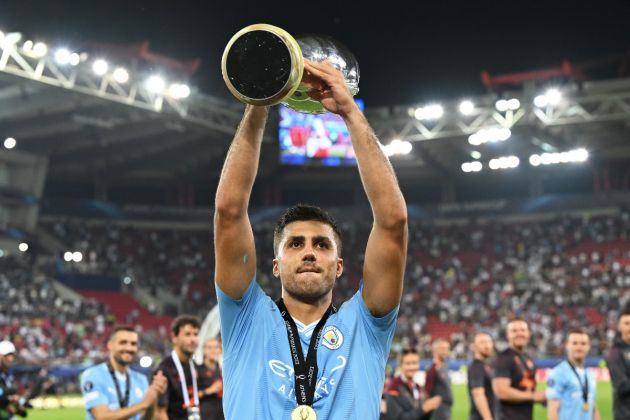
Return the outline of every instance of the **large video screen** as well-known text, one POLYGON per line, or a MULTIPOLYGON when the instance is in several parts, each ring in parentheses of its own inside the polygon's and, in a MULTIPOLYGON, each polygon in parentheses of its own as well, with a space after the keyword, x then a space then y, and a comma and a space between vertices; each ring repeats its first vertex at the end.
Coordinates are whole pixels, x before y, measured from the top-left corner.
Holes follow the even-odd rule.
MULTIPOLYGON (((280 104, 279 109, 280 116, 279 129, 280 163, 290 165, 340 166, 351 165, 357 165, 348 130, 342 118, 334 113, 316 114, 306 114, 295 111, 280 104)), ((362 100, 355 99, 359 107, 363 112, 364 104, 362 100)))

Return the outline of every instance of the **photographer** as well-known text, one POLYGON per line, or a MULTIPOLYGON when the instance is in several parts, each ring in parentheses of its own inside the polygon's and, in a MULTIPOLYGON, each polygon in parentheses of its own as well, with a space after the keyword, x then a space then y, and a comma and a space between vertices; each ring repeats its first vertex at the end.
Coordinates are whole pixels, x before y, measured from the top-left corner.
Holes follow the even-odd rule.
POLYGON ((14 386, 13 379, 10 369, 15 360, 15 355, 16 349, 12 342, 4 340, 0 342, 0 420, 11 419, 15 416, 26 417, 27 414, 25 409, 22 405, 17 390, 14 386))

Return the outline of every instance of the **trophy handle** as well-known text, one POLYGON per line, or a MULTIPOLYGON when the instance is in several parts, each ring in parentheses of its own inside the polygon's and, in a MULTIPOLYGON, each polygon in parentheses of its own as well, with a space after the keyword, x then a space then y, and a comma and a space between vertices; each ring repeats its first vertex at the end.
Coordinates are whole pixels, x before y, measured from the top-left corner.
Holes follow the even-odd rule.
POLYGON ((248 104, 261 106, 278 104, 291 96, 296 90, 300 84, 304 69, 304 61, 301 49, 297 41, 286 31, 278 27, 267 24, 255 24, 246 27, 237 32, 229 41, 223 53, 221 65, 223 79, 231 93, 240 101, 248 104), (235 42, 244 35, 254 31, 263 31, 270 32, 281 40, 287 48, 291 59, 291 70, 287 80, 282 88, 266 97, 260 98, 253 98, 239 91, 230 78, 228 71, 228 56, 235 42))

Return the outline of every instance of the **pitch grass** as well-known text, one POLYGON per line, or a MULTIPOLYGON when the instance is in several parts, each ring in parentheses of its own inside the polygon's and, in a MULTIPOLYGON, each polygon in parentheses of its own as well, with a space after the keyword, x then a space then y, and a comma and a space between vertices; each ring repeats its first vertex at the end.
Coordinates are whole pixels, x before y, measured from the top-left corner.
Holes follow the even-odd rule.
MULTIPOLYGON (((81 408, 64 408, 62 409, 30 410, 27 420, 81 420, 85 419, 85 411, 81 408)), ((597 400, 597 405, 602 420, 612 420, 612 401, 611 386, 610 382, 600 382, 597 388, 598 395, 597 400)), ((469 411, 469 402, 467 394, 467 389, 465 385, 454 385, 455 403, 453 410, 453 420, 467 420, 469 411)), ((544 420, 547 418, 545 408, 537 404, 535 412, 535 420, 544 420)))

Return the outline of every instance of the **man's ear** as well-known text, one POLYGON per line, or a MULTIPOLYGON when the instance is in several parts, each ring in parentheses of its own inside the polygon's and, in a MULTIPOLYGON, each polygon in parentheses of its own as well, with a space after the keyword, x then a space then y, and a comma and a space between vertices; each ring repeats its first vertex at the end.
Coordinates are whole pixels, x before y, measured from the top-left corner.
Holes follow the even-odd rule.
POLYGON ((278 259, 274 258, 272 262, 272 272, 274 276, 274 277, 279 278, 280 272, 279 273, 278 259))

